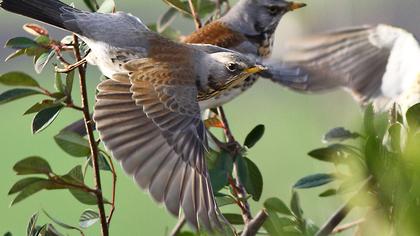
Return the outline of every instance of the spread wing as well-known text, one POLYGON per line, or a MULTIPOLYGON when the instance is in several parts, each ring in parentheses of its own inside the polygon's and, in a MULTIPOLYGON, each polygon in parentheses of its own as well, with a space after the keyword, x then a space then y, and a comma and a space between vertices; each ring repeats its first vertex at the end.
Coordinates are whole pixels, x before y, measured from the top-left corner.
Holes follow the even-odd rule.
POLYGON ((98 87, 97 101, 95 105, 94 119, 102 139, 106 146, 117 160, 121 162, 123 168, 143 189, 147 189, 155 200, 163 203, 172 214, 178 216, 181 208, 188 222, 196 228, 203 227, 209 230, 219 229, 222 227, 220 222, 221 216, 215 202, 204 156, 207 147, 206 130, 200 116, 200 111, 197 101, 197 90, 192 69, 181 68, 174 63, 169 63, 148 58, 130 61, 125 66, 129 74, 115 74, 112 79, 102 82, 98 87))
POLYGON ((378 26, 368 26, 346 29, 307 38, 296 42, 292 44, 288 55, 287 60, 294 65, 300 66, 307 74, 308 78, 295 83, 286 83, 286 85, 297 90, 306 91, 318 91, 340 87, 345 87, 351 90, 357 99, 362 103, 368 102, 384 95, 381 90, 384 76, 387 70, 387 65, 391 52, 396 41, 400 35, 400 29, 393 28, 389 26, 380 25, 378 26))

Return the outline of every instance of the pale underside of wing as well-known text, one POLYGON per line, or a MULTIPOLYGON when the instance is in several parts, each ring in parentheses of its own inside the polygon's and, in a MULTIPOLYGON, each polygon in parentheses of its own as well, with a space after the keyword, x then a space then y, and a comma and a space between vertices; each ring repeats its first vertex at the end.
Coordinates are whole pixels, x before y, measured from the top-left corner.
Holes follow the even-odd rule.
POLYGON ((290 47, 286 60, 291 65, 300 67, 306 74, 307 79, 298 79, 296 83, 292 81, 286 81, 285 85, 299 91, 305 91, 314 92, 332 89, 339 87, 343 87, 351 91, 354 96, 362 105, 377 100, 388 100, 383 95, 381 90, 382 80, 387 68, 388 61, 392 47, 380 44, 379 40, 382 36, 376 27, 365 26, 362 27, 340 30, 333 32, 310 37, 294 42, 290 47))
POLYGON ((179 216, 181 207, 187 221, 193 226, 209 230, 220 229, 221 227, 219 211, 215 202, 204 157, 207 145, 204 125, 200 118, 200 112, 196 99, 196 89, 184 82, 180 84, 166 83, 153 77, 153 67, 143 61, 129 63, 125 68, 137 70, 132 72, 130 78, 124 74, 115 74, 111 80, 103 81, 98 87, 99 92, 95 106, 94 119, 101 137, 106 146, 117 160, 121 162, 123 169, 134 178, 141 188, 147 189, 155 200, 163 203, 172 214, 179 216))

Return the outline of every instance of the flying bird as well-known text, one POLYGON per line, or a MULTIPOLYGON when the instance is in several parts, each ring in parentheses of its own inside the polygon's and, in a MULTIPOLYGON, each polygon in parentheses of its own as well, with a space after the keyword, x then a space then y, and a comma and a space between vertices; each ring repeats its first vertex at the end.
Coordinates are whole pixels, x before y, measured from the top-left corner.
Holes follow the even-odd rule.
POLYGON ((373 103, 375 110, 379 112, 389 110, 396 102, 404 113, 410 106, 420 102, 420 46, 414 35, 406 30, 388 25, 380 24, 381 25, 355 27, 337 30, 304 38, 291 43, 286 58, 286 62, 302 68, 303 79, 284 81, 284 85, 295 90, 305 92, 315 92, 328 90, 336 88, 343 88, 351 93, 357 102, 363 105, 373 103))
POLYGON ((219 211, 213 195, 205 159, 205 154, 208 147, 205 127, 201 119, 199 101, 209 99, 238 84, 250 75, 262 71, 263 67, 255 64, 255 60, 235 52, 210 45, 188 44, 177 43, 164 38, 148 29, 138 18, 123 12, 109 14, 88 12, 76 9, 57 0, 3 0, 0 5, 5 10, 35 19, 75 33, 91 48, 87 61, 98 66, 102 73, 110 79, 99 84, 94 111, 94 117, 101 139, 125 170, 141 188, 148 190, 153 199, 164 204, 171 214, 179 216, 181 208, 186 220, 194 227, 211 231, 223 228, 224 219, 219 211))
MULTIPOLYGON (((210 44, 234 50, 244 54, 253 55, 264 65, 264 60, 271 56, 274 40, 274 33, 280 21, 285 14, 292 11, 307 6, 304 3, 290 2, 282 0, 240 0, 222 17, 202 27, 185 38, 182 42, 191 43, 201 43, 210 44)), ((283 66, 277 63, 274 71, 270 71, 270 67, 267 63, 268 70, 263 71, 266 73, 255 74, 249 77, 237 85, 223 91, 219 95, 200 102, 200 107, 203 109, 220 106, 230 101, 248 89, 255 83, 258 78, 262 76, 269 79, 278 78, 282 80, 288 80, 301 75, 298 68, 283 66)))

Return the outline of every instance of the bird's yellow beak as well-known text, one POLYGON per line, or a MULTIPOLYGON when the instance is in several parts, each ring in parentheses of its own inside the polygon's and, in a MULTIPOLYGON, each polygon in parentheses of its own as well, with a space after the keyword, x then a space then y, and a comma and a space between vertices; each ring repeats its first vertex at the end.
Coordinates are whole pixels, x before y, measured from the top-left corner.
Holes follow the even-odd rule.
POLYGON ((292 11, 302 8, 306 6, 306 4, 304 3, 290 2, 289 7, 288 5, 288 10, 291 11, 292 11))
POLYGON ((244 72, 247 74, 253 74, 263 71, 267 69, 266 67, 260 65, 256 65, 256 66, 245 69, 244 72))

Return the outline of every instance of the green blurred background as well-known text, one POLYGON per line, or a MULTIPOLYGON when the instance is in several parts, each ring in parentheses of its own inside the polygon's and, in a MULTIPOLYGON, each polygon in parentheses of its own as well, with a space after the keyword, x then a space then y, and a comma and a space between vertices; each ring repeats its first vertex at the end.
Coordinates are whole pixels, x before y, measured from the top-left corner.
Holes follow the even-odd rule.
MULTIPOLYGON (((310 150, 323 145, 320 140, 324 132, 333 127, 340 126, 358 129, 361 111, 348 94, 338 91, 320 95, 305 95, 294 93, 270 82, 261 80, 248 92, 225 107, 226 111, 236 138, 241 141, 256 124, 265 124, 266 134, 261 142, 249 152, 249 157, 255 161, 262 171, 264 178, 264 190, 262 199, 277 196, 286 201, 290 200, 290 189, 294 182, 304 175, 328 171, 328 166, 311 159, 305 154, 310 150)), ((14 163, 27 156, 38 155, 47 159, 58 174, 65 173, 73 166, 83 163, 82 159, 72 158, 59 149, 52 138, 63 126, 81 117, 80 113, 69 110, 64 110, 50 128, 40 134, 32 135, 30 129, 32 117, 22 115, 25 110, 42 98, 32 97, 0 106, 0 159, 0 235, 8 231, 16 235, 25 235, 26 225, 31 214, 41 209, 46 209, 51 215, 76 226, 80 213, 88 207, 80 204, 66 191, 41 192, 13 207, 8 207, 12 199, 7 193, 11 185, 20 178, 11 170, 14 163)), ((420 1, 416 0, 306 0, 308 7, 286 15, 278 28, 274 56, 278 57, 287 41, 302 35, 338 27, 363 24, 387 23, 403 27, 420 36, 419 20, 420 1)), ((117 202, 115 215, 111 224, 111 235, 163 235, 174 226, 177 220, 168 215, 164 209, 158 206, 144 193, 118 168, 117 202)), ((340 199, 321 199, 317 196, 323 189, 300 191, 301 199, 305 215, 319 225, 340 205, 340 199)), ((133 13, 147 23, 153 23, 167 7, 163 2, 156 0, 128 1, 117 1, 117 9, 133 13)), ((6 63, 0 63, 0 73, 16 70, 24 71, 36 77, 43 86, 52 88, 53 80, 52 65, 48 66, 41 75, 36 75, 32 67, 31 59, 23 57, 6 63)), ((0 16, 0 41, 3 45, 7 39, 17 36, 28 36, 20 27, 25 23, 33 21, 1 11, 0 16)), ((93 67, 88 74, 92 106, 94 89, 101 74, 93 67)), ((185 34, 193 30, 193 23, 179 17, 174 26, 185 34)), ((111 179, 109 173, 103 173, 103 186, 108 195, 111 179)), ((60 38, 65 33, 48 27, 53 37, 60 38)), ((0 47, 0 57, 2 61, 12 51, 0 47)), ((254 213, 258 211, 262 204, 253 202, 251 204, 254 213)), ((97 226, 87 231, 87 235, 98 235, 97 226)), ((76 0, 75 6, 84 6, 81 0, 76 0)), ((48 220, 43 216, 39 221, 43 223, 48 220)), ((7 87, 0 87, 2 93, 7 87)), ((71 231, 69 235, 78 235, 71 231)), ((238 210, 232 207, 232 212, 238 210)))

